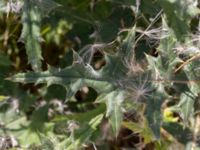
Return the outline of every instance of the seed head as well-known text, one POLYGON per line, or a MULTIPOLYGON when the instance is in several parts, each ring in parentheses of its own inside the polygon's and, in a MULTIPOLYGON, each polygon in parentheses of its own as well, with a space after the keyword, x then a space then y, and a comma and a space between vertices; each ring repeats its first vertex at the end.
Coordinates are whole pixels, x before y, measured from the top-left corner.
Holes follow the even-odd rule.
POLYGON ((141 76, 140 76, 133 81, 132 81, 130 86, 128 90, 129 90, 130 95, 131 99, 132 99, 137 102, 145 102, 145 101, 150 95, 153 89, 152 88, 150 83, 151 83, 148 76, 144 77, 143 76, 142 74, 141 76))

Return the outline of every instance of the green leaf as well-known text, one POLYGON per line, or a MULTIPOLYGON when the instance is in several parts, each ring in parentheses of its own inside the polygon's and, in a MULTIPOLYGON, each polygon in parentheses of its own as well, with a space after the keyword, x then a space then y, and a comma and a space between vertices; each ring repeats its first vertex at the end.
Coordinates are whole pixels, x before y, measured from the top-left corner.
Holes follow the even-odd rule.
POLYGON ((132 49, 136 46, 135 44, 135 40, 136 26, 133 26, 130 31, 129 31, 127 36, 126 37, 123 41, 120 48, 119 55, 121 58, 125 58, 126 60, 127 61, 131 61, 129 60, 133 57, 134 51, 134 49, 132 49))
POLYGON ((7 67, 11 65, 12 64, 9 58, 9 57, 2 53, 0 53, 0 66, 7 66, 7 67))
POLYGON ((141 1, 141 3, 140 8, 142 13, 150 15, 152 17, 158 14, 161 9, 161 8, 158 3, 157 1, 141 1))
POLYGON ((182 121, 186 124, 184 125, 188 125, 188 123, 189 119, 193 117, 194 113, 194 108, 195 96, 190 92, 185 92, 181 94, 179 103, 176 105, 172 107, 170 107, 170 109, 180 114, 180 117, 184 120, 182 121))
POLYGON ((52 10, 58 6, 58 4, 51 0, 25 0, 24 3, 23 7, 22 22, 23 27, 20 39, 21 40, 25 42, 26 52, 28 56, 28 63, 32 65, 33 70, 37 71, 41 70, 41 62, 42 58, 40 42, 41 42, 40 27, 42 16, 48 13, 52 10))
POLYGON ((0 113, 0 123, 3 124, 3 128, 0 128, 0 134, 5 136, 12 135, 18 140, 19 140, 21 146, 23 147, 27 147, 32 144, 35 143, 35 144, 39 143, 39 134, 38 136, 37 132, 33 131, 29 128, 30 123, 26 118, 25 116, 15 112, 17 111, 13 109, 9 109, 9 110, 3 113, 0 113), (30 140, 27 140, 28 139, 30 140))
POLYGON ((164 16, 162 19, 162 28, 163 30, 161 34, 163 37, 160 41, 159 45, 157 49, 159 55, 156 57, 154 57, 150 55, 146 55, 147 60, 148 62, 149 68, 152 72, 152 78, 154 78, 156 80, 162 80, 166 85, 166 83, 170 84, 174 82, 172 81, 176 81, 174 84, 178 83, 178 81, 187 80, 187 79, 184 75, 186 74, 182 73, 176 74, 175 71, 176 68, 179 63, 183 61, 178 57, 177 56, 176 51, 173 49, 176 47, 176 43, 178 42, 173 32, 169 28, 166 23, 165 18, 164 16), (167 34, 166 32, 167 29, 167 34))
POLYGON ((59 6, 61 6, 57 3, 53 1, 55 0, 33 0, 32 3, 39 8, 42 13, 43 17, 44 15, 48 15, 48 13, 49 13, 54 9, 59 6))
POLYGON ((164 123, 162 127, 174 137, 180 142, 185 145, 189 142, 192 141, 193 137, 192 139, 192 133, 191 129, 188 128, 178 123, 174 123, 170 122, 172 123, 164 123))
POLYGON ((124 100, 125 93, 124 91, 116 90, 104 95, 100 95, 97 99, 97 102, 105 102, 107 107, 107 109, 106 116, 110 118, 109 119, 110 122, 115 136, 117 137, 118 134, 120 129, 123 118, 122 107, 122 103, 124 100))
MULTIPOLYGON (((77 149, 80 147, 82 146, 80 145, 86 144, 91 140, 92 136, 96 134, 97 131, 99 134, 99 130, 98 132, 97 129, 101 122, 104 116, 105 108, 105 104, 101 104, 96 108, 90 111, 82 113, 78 113, 70 115, 60 116, 55 117, 53 121, 54 121, 58 124, 57 128, 59 128, 59 124, 61 124, 62 128, 64 128, 65 131, 66 129, 67 122, 72 121, 74 122, 75 121, 79 127, 80 128, 74 129, 71 133, 71 134, 68 138, 58 145, 63 148, 59 148, 61 149, 72 150, 77 149), (63 125, 65 126, 62 126, 63 125)), ((64 132, 60 133, 63 134, 67 134, 64 132)))
POLYGON ((63 88, 63 87, 59 85, 54 84, 52 85, 47 88, 45 87, 44 91, 45 90, 44 94, 45 92, 44 96, 45 94, 44 98, 49 101, 56 98, 56 99, 61 100, 65 101, 63 100, 65 100, 66 92, 65 88, 63 88))
POLYGON ((37 109, 39 110, 34 111, 31 117, 31 123, 30 125, 31 129, 32 129, 39 132, 39 131, 43 131, 45 123, 46 122, 48 121, 48 109, 49 109, 47 105, 44 106, 37 109))
POLYGON ((127 128, 131 130, 135 133, 139 133, 144 139, 144 143, 147 143, 145 144, 152 142, 154 140, 154 136, 151 129, 148 127, 148 125, 147 121, 143 121, 145 122, 141 124, 142 123, 127 122, 123 122, 122 125, 127 128))
MULTIPOLYGON (((188 79, 188 81, 197 81, 197 82, 189 83, 188 86, 190 87, 190 91, 196 96, 198 96, 198 94, 200 91, 200 86, 198 81, 199 81, 200 78, 198 69, 199 67, 199 63, 200 63, 199 59, 195 60, 194 60, 185 65, 183 69, 188 79)), ((199 54, 193 54, 193 56, 197 55, 199 54)))
POLYGON ((123 58, 120 57, 122 56, 115 56, 117 55, 112 56, 106 55, 105 58, 107 64, 103 67, 100 71, 102 75, 103 76, 107 77, 112 76, 115 81, 119 80, 126 76, 126 75, 128 71, 128 70, 124 64, 123 62, 123 58))
POLYGON ((113 131, 115 136, 117 137, 118 134, 121 127, 121 123, 123 119, 123 115, 121 105, 116 102, 116 104, 114 104, 112 109, 113 109, 110 115, 110 118, 109 118, 113 131))
POLYGON ((147 61, 148 59, 149 67, 152 71, 153 70, 154 73, 159 73, 159 77, 160 75, 162 79, 169 80, 173 77, 174 71, 175 68, 178 63, 182 61, 177 57, 177 56, 174 49, 176 45, 177 41, 175 36, 172 32, 167 25, 164 16, 162 19, 162 28, 163 30, 161 34, 164 38, 161 39, 158 47, 157 50, 159 52, 159 56, 158 57, 154 57, 149 55, 146 55, 147 61), (167 34, 166 32, 167 29, 167 34))
POLYGON ((40 41, 41 41, 40 32, 41 13, 38 7, 34 5, 32 1, 28 0, 25 0, 24 3, 23 9, 22 20, 23 27, 20 39, 21 40, 25 42, 26 52, 28 56, 28 63, 31 64, 32 68, 37 71, 37 70, 41 70, 41 58, 42 60, 40 41))
POLYGON ((157 49, 160 53, 161 51, 161 56, 163 57, 167 57, 169 60, 170 58, 169 63, 171 59, 175 59, 176 55, 173 48, 176 46, 177 40, 174 34, 170 28, 168 26, 166 22, 166 17, 162 17, 162 28, 161 37, 163 37, 160 41, 159 45, 157 49))
POLYGON ((149 126, 153 132, 155 139, 160 139, 160 128, 162 123, 161 106, 164 101, 164 93, 154 92, 156 93, 152 93, 152 95, 147 99, 146 104, 146 108, 145 115, 147 119, 149 126))
POLYGON ((178 40, 183 40, 188 33, 190 32, 189 25, 190 22, 192 18, 200 13, 200 11, 194 3, 193 0, 160 0, 158 1, 164 10, 165 14, 166 14, 169 26, 173 29, 178 40))
POLYGON ((92 110, 82 113, 76 113, 69 115, 63 115, 55 116, 53 120, 51 121, 55 122, 59 122, 73 120, 80 122, 80 123, 87 122, 92 118, 96 116, 101 113, 103 114, 105 112, 106 108, 105 109, 105 104, 100 104, 99 106, 92 110))
POLYGON ((86 124, 82 124, 80 129, 74 131, 73 135, 65 141, 66 145, 65 144, 66 150, 72 150, 80 148, 82 144, 86 144, 90 139, 95 132, 96 132, 97 128, 101 122, 101 119, 102 121, 104 115, 102 114, 98 114, 100 115, 97 115, 93 118, 86 124))
MULTIPOLYGON (((43 72, 35 72, 21 73, 17 74, 10 78, 8 79, 15 82, 28 83, 34 83, 38 84, 39 83, 47 83, 47 85, 49 85, 56 84, 61 85, 66 88, 67 92, 67 98, 69 98, 75 94, 80 88, 84 86, 88 86, 94 88, 98 93, 102 93, 111 91, 116 88, 115 87, 117 81, 116 81, 107 74, 105 75, 104 76, 104 72, 95 70, 89 65, 87 65, 83 64, 82 59, 75 52, 74 56, 76 61, 75 62, 72 66, 67 67, 61 70, 62 69, 57 69, 50 67, 47 71, 43 72)), ((108 70, 111 69, 116 69, 114 68, 107 68, 108 70)))

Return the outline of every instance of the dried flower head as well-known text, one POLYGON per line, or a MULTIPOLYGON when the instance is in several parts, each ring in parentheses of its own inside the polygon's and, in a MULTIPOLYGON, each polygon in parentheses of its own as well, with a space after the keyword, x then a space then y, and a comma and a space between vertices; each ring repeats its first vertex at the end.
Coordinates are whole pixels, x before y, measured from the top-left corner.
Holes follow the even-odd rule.
POLYGON ((151 88, 151 83, 149 79, 149 76, 147 75, 141 75, 137 77, 135 77, 135 79, 131 82, 130 82, 131 84, 128 89, 130 94, 130 98, 137 102, 144 102, 150 95, 153 90, 152 86, 151 88))

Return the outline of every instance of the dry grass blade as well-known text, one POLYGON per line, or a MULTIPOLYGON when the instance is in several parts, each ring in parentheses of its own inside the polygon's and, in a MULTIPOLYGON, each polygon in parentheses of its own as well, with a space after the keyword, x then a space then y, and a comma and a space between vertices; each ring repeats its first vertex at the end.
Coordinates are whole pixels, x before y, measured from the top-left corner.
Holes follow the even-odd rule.
POLYGON ((182 63, 174 72, 176 73, 177 72, 186 65, 192 61, 200 57, 200 53, 198 53, 198 54, 193 56, 189 59, 182 63))

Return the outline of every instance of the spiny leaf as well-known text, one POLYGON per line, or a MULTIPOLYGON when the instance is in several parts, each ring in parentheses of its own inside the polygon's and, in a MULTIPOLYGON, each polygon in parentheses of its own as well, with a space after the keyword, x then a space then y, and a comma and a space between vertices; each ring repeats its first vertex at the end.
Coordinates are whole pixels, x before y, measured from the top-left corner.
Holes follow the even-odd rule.
POLYGON ((128 70, 123 62, 123 58, 122 60, 121 56, 115 56, 117 55, 112 56, 106 55, 105 58, 107 64, 103 67, 100 71, 103 76, 111 76, 115 78, 117 80, 119 80, 126 76, 126 75, 128 71, 128 70))
POLYGON ((124 100, 125 93, 124 91, 116 90, 114 91, 113 91, 107 94, 101 95, 97 98, 97 102, 105 102, 107 106, 107 109, 106 116, 109 117, 112 128, 115 135, 117 137, 118 134, 120 129, 122 120, 123 118, 122 107, 122 103, 124 100))
POLYGON ((156 92, 152 94, 147 101, 147 103, 145 115, 148 121, 149 127, 152 129, 155 139, 159 139, 160 137, 160 128, 162 123, 161 106, 164 100, 164 96, 163 93, 156 92))
POLYGON ((59 122, 73 120, 80 122, 80 123, 87 122, 92 118, 101 113, 104 113, 105 111, 105 104, 102 104, 100 105, 96 108, 92 110, 82 113, 77 113, 69 115, 65 115, 57 116, 51 121, 57 122, 59 122))
MULTIPOLYGON (((198 67, 199 69, 199 63, 200 63, 199 59, 195 60, 194 60, 186 65, 185 65, 183 69, 188 79, 189 80, 193 80, 198 81, 200 77, 199 74, 198 69, 199 71, 198 67)), ((200 91, 200 86, 197 81, 195 84, 191 84, 187 86, 189 86, 192 93, 196 96, 198 96, 198 94, 200 91)))
POLYGON ((119 54, 122 58, 124 57, 128 60, 131 58, 134 52, 133 48, 135 47, 135 40, 136 26, 133 26, 130 31, 129 31, 127 36, 123 41, 121 45, 121 50, 120 48, 119 54))
POLYGON ((115 136, 116 138, 118 134, 121 127, 121 123, 123 118, 122 108, 120 104, 117 104, 117 102, 115 103, 114 104, 112 109, 113 109, 110 115, 111 115, 110 118, 110 122, 112 126, 112 128, 115 136))
POLYGON ((142 124, 141 123, 127 122, 123 122, 122 125, 127 128, 131 130, 135 133, 139 133, 144 139, 145 144, 146 143, 150 143, 151 142, 153 138, 153 134, 151 130, 148 126, 147 122, 146 121, 142 124))
POLYGON ((178 40, 183 40, 188 33, 190 32, 189 25, 191 18, 199 14, 200 12, 200 11, 194 3, 193 0, 173 0, 160 0, 158 1, 163 8, 165 13, 166 14, 169 26, 173 29, 178 40))
POLYGON ((68 98, 74 95, 77 90, 84 86, 88 86, 94 88, 99 93, 107 92, 114 89, 115 87, 116 81, 112 78, 109 76, 103 76, 102 72, 95 71, 90 65, 84 65, 82 61, 77 54, 75 54, 76 59, 77 59, 73 65, 65 68, 61 70, 62 69, 57 69, 50 67, 47 71, 41 72, 35 72, 21 73, 17 74, 10 78, 9 79, 15 82, 28 83, 37 83, 35 84, 42 83, 46 83, 49 85, 53 84, 57 84, 61 85, 66 88, 67 92, 67 96, 68 98))
POLYGON ((22 20, 23 27, 20 39, 21 40, 25 42, 26 52, 28 56, 28 63, 31 64, 33 69, 37 71, 37 70, 41 70, 41 58, 42 60, 40 41, 41 41, 40 32, 41 13, 38 7, 33 4, 32 1, 26 0, 24 2, 22 20))
POLYGON ((194 115, 194 105, 195 99, 194 95, 190 92, 184 92, 186 93, 182 93, 180 97, 180 100, 178 104, 172 107, 170 107, 171 110, 176 112, 179 113, 181 118, 182 118, 185 125, 188 125, 188 122, 190 118, 194 115))
POLYGON ((25 0, 24 3, 23 8, 22 21, 23 27, 20 39, 21 40, 25 42, 26 52, 28 56, 28 63, 32 65, 33 70, 37 71, 41 70, 41 61, 42 59, 40 41, 41 43, 40 29, 40 25, 42 17, 45 13, 48 13, 53 9, 58 6, 54 1, 50 0, 25 0))
POLYGON ((153 78, 159 79, 168 80, 168 81, 176 79, 176 80, 180 80, 183 78, 179 78, 175 77, 175 73, 174 72, 177 64, 181 62, 181 61, 177 56, 175 51, 174 48, 176 45, 177 41, 175 36, 172 31, 171 31, 167 25, 164 16, 162 19, 162 26, 163 32, 162 30, 161 36, 163 36, 166 38, 162 38, 158 47, 157 50, 159 52, 159 56, 158 57, 154 57, 150 55, 146 55, 147 60, 149 65, 149 69, 153 72, 154 76, 153 78), (166 36, 165 30, 168 30, 169 34, 169 35, 166 36))
MULTIPOLYGON (((58 117, 57 117, 52 121, 56 121, 59 125, 59 123, 64 123, 64 127, 62 128, 66 128, 66 123, 64 122, 70 121, 72 120, 77 122, 80 127, 80 128, 75 129, 72 132, 70 137, 63 141, 63 143, 61 144, 63 148, 61 149, 71 150, 78 149, 83 144, 85 144, 90 141, 90 139, 97 130, 97 129, 101 122, 105 114, 104 115, 105 109, 105 104, 101 104, 95 109, 91 111, 80 114, 75 114, 58 117)), ((66 133, 61 133, 64 134, 66 133)))
POLYGON ((65 141, 67 145, 66 148, 67 146, 66 150, 71 150, 78 149, 82 144, 86 144, 94 133, 96 132, 97 128, 101 122, 101 119, 102 121, 104 115, 103 114, 99 114, 92 118, 91 119, 87 124, 82 124, 81 128, 75 131, 74 130, 73 136, 72 136, 65 141))

